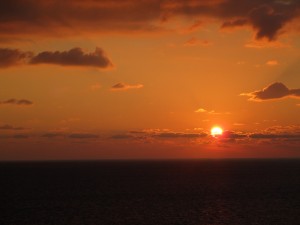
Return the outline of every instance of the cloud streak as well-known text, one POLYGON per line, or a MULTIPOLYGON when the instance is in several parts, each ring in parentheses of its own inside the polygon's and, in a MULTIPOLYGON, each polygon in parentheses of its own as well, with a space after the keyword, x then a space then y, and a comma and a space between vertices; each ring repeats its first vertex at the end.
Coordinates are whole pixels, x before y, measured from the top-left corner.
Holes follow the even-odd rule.
POLYGON ((16 127, 6 124, 1 126, 0 125, 0 130, 25 130, 25 128, 21 127, 16 127))
POLYGON ((30 64, 53 64, 65 66, 91 66, 93 67, 106 68, 114 66, 101 48, 96 48, 94 52, 90 53, 86 53, 80 48, 74 48, 67 51, 54 51, 56 52, 46 51, 42 52, 30 59, 30 64))
POLYGON ((67 137, 74 139, 92 139, 99 138, 99 135, 90 133, 75 133, 71 134, 67 137))
POLYGON ((71 49, 67 51, 47 51, 41 52, 36 55, 32 52, 25 52, 18 49, 0 48, 0 68, 9 67, 19 65, 24 65, 51 64, 65 66, 84 66, 102 68, 109 68, 113 67, 113 64, 102 49, 97 47, 94 52, 87 53, 83 51, 83 49, 77 47, 71 49))
POLYGON ((243 96, 247 96, 251 97, 248 99, 251 101, 258 101, 258 102, 270 100, 280 99, 289 97, 292 98, 300 98, 300 89, 291 89, 287 88, 284 84, 279 82, 274 82, 276 83, 271 84, 263 89, 261 90, 248 93, 244 93, 240 94, 243 96))
POLYGON ((33 105, 33 102, 29 100, 25 99, 21 99, 19 100, 15 99, 11 98, 13 99, 3 100, 5 101, 0 101, 0 105, 10 105, 25 106, 29 106, 33 105))
POLYGON ((133 85, 122 83, 118 83, 114 85, 111 88, 111 90, 116 91, 125 91, 131 89, 139 89, 144 87, 144 85, 140 84, 133 84, 133 85))

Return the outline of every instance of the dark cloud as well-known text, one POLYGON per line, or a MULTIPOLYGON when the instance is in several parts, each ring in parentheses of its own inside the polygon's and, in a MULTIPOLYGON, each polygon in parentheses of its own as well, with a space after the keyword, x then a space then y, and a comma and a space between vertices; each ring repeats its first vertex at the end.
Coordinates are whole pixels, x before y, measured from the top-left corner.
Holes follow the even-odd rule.
POLYGON ((246 96, 250 96, 250 99, 248 100, 257 101, 262 101, 275 99, 279 99, 283 98, 288 97, 300 98, 300 89, 291 89, 287 88, 284 84, 279 82, 276 82, 272 84, 263 89, 263 90, 251 92, 252 93, 246 93, 240 94, 246 96))
POLYGON ((6 124, 1 126, 0 125, 0 130, 25 130, 25 128, 21 127, 16 127, 6 124))
POLYGON ((253 26, 257 29, 256 38, 259 39, 266 37, 270 40, 274 40, 277 36, 279 31, 283 28, 285 24, 293 18, 293 14, 286 13, 280 12, 275 11, 271 6, 267 5, 264 5, 260 7, 253 10, 250 14, 250 18, 253 26))
POLYGON ((69 138, 80 139, 86 139, 95 138, 99 138, 99 135, 90 133, 75 133, 71 134, 68 136, 69 138))
POLYGON ((224 131, 222 135, 219 137, 223 138, 234 139, 242 138, 246 138, 247 136, 246 134, 234 132, 232 131, 224 131))
POLYGON ((18 65, 25 64, 31 58, 33 54, 30 52, 23 52, 17 49, 1 48, 0 49, 0 67, 3 68, 18 65))
POLYGON ((299 17, 300 11, 300 1, 296 0, 287 1, 273 0, 213 0, 207 1, 183 0, 151 0, 147 1, 133 0, 105 0, 101 1, 89 0, 84 1, 74 0, 67 0, 63 1, 57 0, 38 1, 32 0, 11 0, 1 2, 0 15, 0 34, 8 36, 16 36, 19 34, 54 36, 75 35, 77 36, 83 33, 112 32, 153 31, 161 30, 168 26, 168 21, 175 17, 187 17, 193 21, 191 28, 199 26, 197 21, 202 18, 201 25, 206 18, 216 18, 226 27, 249 25, 255 30, 257 39, 266 38, 271 41, 277 38, 278 34, 283 31, 286 24, 299 17))
POLYGON ((24 52, 20 50, 16 49, 0 48, 0 68, 15 66, 21 64, 53 64, 65 66, 88 66, 102 68, 109 68, 114 66, 111 61, 106 55, 102 49, 97 47, 94 52, 89 53, 85 53, 81 48, 77 47, 66 51, 56 51, 52 52, 50 51, 46 51, 39 53, 35 55, 31 52, 24 52))
POLYGON ((143 88, 144 85, 140 84, 129 85, 129 84, 122 83, 118 83, 114 85, 111 88, 111 90, 123 90, 134 89, 138 89, 143 88))
POLYGON ((68 51, 57 51, 53 52, 49 51, 42 52, 32 58, 31 57, 30 63, 33 64, 54 64, 66 66, 90 66, 103 68, 112 67, 113 65, 102 49, 98 48, 93 52, 91 53, 86 53, 80 48, 74 48, 68 51))
POLYGON ((9 100, 1 101, 0 100, 0 105, 6 105, 8 104, 13 105, 24 106, 28 106, 33 105, 33 102, 29 100, 23 99, 18 100, 16 99, 7 99, 9 100))

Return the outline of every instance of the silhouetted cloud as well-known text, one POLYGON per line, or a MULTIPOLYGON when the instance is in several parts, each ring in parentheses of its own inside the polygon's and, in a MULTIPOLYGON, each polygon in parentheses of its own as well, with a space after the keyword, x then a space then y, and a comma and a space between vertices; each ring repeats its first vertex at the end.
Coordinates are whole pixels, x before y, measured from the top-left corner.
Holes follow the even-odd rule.
POLYGON ((219 135, 223 138, 227 138, 231 139, 246 138, 247 136, 247 134, 239 133, 231 131, 225 131, 221 134, 223 135, 219 135))
POLYGON ((286 24, 299 17, 300 11, 300 2, 296 0, 287 1, 269 0, 213 0, 207 1, 183 0, 153 0, 149 1, 131 0, 118 1, 120 0, 100 1, 91 0, 81 1, 64 1, 56 0, 46 1, 24 0, 11 0, 2 2, 0 10, 0 34, 15 36, 19 34, 33 34, 58 36, 71 35, 76 35, 84 33, 106 32, 153 31, 161 30, 173 18, 182 16, 187 17, 191 20, 194 20, 191 26, 192 30, 198 28, 206 18, 211 18, 220 20, 222 27, 230 27, 247 25, 252 27, 255 30, 257 39, 266 38, 271 41, 276 39, 278 35, 282 32, 286 24))
POLYGON ((29 100, 23 99, 18 100, 16 99, 7 99, 9 100, 1 101, 0 100, 0 105, 10 105, 8 104, 12 105, 25 106, 29 106, 33 104, 33 102, 29 100))
POLYGON ((111 90, 116 90, 118 91, 132 89, 138 89, 143 88, 144 85, 140 84, 129 85, 129 84, 122 83, 118 83, 114 85, 111 88, 111 90))
POLYGON ((0 125, 0 130, 25 130, 25 128, 21 127, 16 127, 6 124, 1 126, 0 125))
POLYGON ((1 48, 0 49, 0 67, 2 68, 19 65, 27 63, 28 60, 32 57, 33 53, 31 52, 23 52, 17 49, 1 48))
POLYGON ((81 48, 77 47, 66 51, 53 51, 55 52, 47 51, 41 52, 36 55, 32 52, 25 52, 18 49, 0 48, 0 68, 4 68, 18 65, 35 64, 53 64, 65 66, 87 66, 103 68, 109 68, 114 66, 111 61, 106 55, 102 49, 97 47, 94 52, 89 53, 85 53, 81 48))
POLYGON ((86 139, 95 138, 99 138, 99 135, 90 133, 75 133, 71 134, 68 136, 69 138, 80 139, 86 139))
POLYGON ((242 93, 241 95, 245 96, 249 96, 251 98, 248 100, 257 101, 263 101, 268 100, 279 99, 287 97, 300 98, 300 89, 291 89, 287 88, 284 84, 279 82, 276 82, 272 84, 263 89, 263 90, 251 92, 252 93, 242 93))
POLYGON ((32 58, 30 62, 32 64, 54 64, 66 66, 90 66, 104 68, 111 67, 113 66, 111 62, 105 54, 102 49, 98 48, 93 52, 91 53, 84 53, 84 51, 80 48, 74 48, 68 51, 57 51, 53 52, 49 51, 42 52, 32 58))

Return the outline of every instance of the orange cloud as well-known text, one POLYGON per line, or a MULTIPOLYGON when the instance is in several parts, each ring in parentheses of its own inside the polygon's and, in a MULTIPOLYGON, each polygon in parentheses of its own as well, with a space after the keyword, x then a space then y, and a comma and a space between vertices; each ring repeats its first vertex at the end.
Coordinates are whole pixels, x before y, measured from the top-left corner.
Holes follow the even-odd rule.
POLYGON ((184 46, 195 46, 199 45, 204 46, 208 46, 212 45, 212 42, 207 40, 201 40, 197 38, 194 37, 190 39, 184 43, 184 46))
POLYGON ((279 64, 280 63, 276 60, 270 60, 266 62, 266 65, 271 66, 275 66, 279 64))

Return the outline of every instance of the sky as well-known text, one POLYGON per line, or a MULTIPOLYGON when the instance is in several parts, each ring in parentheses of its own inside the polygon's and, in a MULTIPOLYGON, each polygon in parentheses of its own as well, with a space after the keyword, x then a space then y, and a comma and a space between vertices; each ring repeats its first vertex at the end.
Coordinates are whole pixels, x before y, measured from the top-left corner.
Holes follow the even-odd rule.
POLYGON ((300 1, 296 0, 90 0, 83 1, 76 0, 12 0, 1 2, 0 15, 0 160, 83 160, 112 159, 165 159, 212 158, 299 158, 300 152, 300 1), (216 126, 223 128, 223 135, 211 136, 211 128, 216 126))

